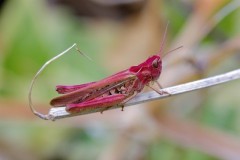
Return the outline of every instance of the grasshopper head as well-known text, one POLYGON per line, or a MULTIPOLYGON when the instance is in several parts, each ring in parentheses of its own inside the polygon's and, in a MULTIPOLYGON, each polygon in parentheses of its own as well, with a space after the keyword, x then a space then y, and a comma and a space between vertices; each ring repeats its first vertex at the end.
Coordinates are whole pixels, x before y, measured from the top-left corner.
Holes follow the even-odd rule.
POLYGON ((154 55, 150 57, 146 60, 146 61, 136 66, 129 67, 131 68, 128 70, 135 74, 142 83, 145 84, 149 83, 150 81, 154 81, 158 79, 161 73, 162 67, 162 61, 159 55, 154 55))
POLYGON ((162 69, 162 61, 159 55, 155 55, 150 57, 145 61, 145 66, 143 67, 147 69, 146 70, 150 72, 152 82, 153 81, 154 81, 158 79, 161 73, 162 69))

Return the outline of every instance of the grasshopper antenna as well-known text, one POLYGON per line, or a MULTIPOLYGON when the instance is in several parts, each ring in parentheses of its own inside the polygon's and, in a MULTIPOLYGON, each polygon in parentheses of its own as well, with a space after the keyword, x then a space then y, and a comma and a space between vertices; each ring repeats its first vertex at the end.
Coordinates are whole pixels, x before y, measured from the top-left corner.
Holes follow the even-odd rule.
POLYGON ((86 57, 88 60, 93 61, 92 58, 91 58, 86 54, 85 54, 81 51, 80 50, 76 45, 76 50, 82 55, 86 57))
POLYGON ((169 21, 168 21, 166 26, 162 40, 162 43, 160 47, 159 54, 157 55, 161 56, 160 55, 163 51, 164 46, 166 41, 167 30, 168 30, 169 21))
MULTIPOLYGON (((159 57, 162 52, 163 54, 163 51, 166 40, 167 30, 168 32, 169 21, 168 21, 166 26, 162 40, 162 43, 160 48, 159 55, 159 57)), ((162 55, 162 58, 166 56, 168 54, 183 47, 184 46, 180 46, 174 49, 169 51, 162 55)))
POLYGON ((45 120, 49 120, 51 118, 47 115, 45 115, 38 112, 34 109, 34 106, 32 102, 32 92, 33 86, 36 80, 42 71, 51 63, 62 56, 74 47, 76 46, 76 44, 75 42, 72 46, 67 49, 56 56, 49 60, 41 67, 32 80, 31 83, 28 96, 29 102, 29 106, 33 114, 34 114, 40 118, 45 120))
POLYGON ((183 46, 180 46, 176 48, 169 51, 165 53, 162 57, 163 58, 170 53, 171 53, 179 49, 183 48, 183 46))

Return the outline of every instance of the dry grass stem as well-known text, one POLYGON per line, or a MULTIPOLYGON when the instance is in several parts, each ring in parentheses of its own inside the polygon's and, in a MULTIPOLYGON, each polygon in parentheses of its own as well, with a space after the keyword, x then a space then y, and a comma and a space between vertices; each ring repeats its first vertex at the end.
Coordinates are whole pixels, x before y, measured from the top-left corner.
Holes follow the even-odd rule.
MULTIPOLYGON (((166 92, 161 95, 153 91, 145 93, 139 94, 131 100, 130 101, 126 103, 125 107, 142 103, 146 102, 160 99, 183 93, 208 87, 227 82, 233 80, 239 79, 240 77, 240 69, 239 69, 232 71, 219 75, 208 78, 203 79, 187 83, 163 89, 166 92)), ((60 107, 56 108, 51 108, 48 115, 47 114, 46 119, 51 120, 61 119, 63 118, 76 116, 86 114, 97 112, 100 112, 105 110, 105 108, 87 109, 84 110, 78 113, 74 113, 74 114, 70 113, 65 110, 65 107, 60 107)), ((121 108, 121 106, 114 106, 110 108, 109 109, 121 108)))

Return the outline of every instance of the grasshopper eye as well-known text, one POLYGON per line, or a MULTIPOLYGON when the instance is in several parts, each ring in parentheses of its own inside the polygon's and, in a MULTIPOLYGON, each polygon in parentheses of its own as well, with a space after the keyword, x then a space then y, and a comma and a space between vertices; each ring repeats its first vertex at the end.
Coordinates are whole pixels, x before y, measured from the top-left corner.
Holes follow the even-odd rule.
POLYGON ((154 68, 158 68, 158 60, 156 58, 152 63, 152 65, 154 68))

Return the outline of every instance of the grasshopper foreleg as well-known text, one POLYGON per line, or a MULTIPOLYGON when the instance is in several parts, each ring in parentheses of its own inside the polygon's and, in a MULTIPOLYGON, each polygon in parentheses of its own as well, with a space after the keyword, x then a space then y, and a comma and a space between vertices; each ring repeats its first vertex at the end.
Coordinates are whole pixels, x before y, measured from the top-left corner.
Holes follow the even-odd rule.
POLYGON ((161 90, 155 88, 149 85, 146 85, 153 90, 161 95, 165 94, 170 95, 172 95, 166 91, 162 90, 163 88, 159 82, 158 81, 154 81, 156 82, 158 86, 161 90))

